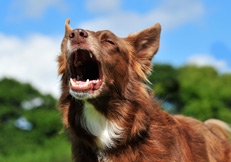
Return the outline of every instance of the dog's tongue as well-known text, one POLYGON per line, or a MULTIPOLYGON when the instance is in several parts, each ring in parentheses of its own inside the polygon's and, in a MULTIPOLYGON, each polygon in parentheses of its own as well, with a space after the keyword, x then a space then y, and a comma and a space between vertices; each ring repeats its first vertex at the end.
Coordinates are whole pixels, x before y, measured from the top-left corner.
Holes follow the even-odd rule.
POLYGON ((78 81, 74 78, 72 78, 74 79, 70 78, 70 84, 71 88, 75 91, 86 91, 95 90, 99 88, 97 85, 99 82, 99 80, 91 80, 90 82, 88 78, 86 81, 78 81))

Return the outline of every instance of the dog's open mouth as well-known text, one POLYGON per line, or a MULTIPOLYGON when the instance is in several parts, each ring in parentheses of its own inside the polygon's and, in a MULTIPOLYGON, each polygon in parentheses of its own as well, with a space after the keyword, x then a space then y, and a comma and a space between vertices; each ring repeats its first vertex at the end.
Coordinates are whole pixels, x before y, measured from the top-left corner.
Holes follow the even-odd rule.
POLYGON ((78 49, 72 53, 68 61, 69 66, 70 78, 70 86, 73 91, 80 92, 89 92, 89 93, 99 89, 101 87, 102 83, 102 74, 101 65, 92 52, 86 49, 78 49))

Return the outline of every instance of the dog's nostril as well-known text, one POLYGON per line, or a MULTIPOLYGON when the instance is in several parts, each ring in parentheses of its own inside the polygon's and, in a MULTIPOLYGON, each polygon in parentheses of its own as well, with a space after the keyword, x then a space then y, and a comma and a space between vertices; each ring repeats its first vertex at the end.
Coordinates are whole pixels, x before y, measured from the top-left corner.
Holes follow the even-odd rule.
POLYGON ((72 31, 69 35, 69 37, 70 39, 75 37, 75 33, 73 32, 72 31))
POLYGON ((79 35, 82 37, 88 37, 88 33, 84 30, 83 29, 79 29, 79 35))

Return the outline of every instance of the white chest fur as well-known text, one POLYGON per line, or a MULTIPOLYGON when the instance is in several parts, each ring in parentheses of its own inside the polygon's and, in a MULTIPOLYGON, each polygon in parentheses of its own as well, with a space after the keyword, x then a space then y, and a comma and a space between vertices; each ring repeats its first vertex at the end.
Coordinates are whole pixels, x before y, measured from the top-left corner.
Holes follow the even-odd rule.
POLYGON ((98 147, 103 148, 107 147, 110 148, 116 145, 115 144, 113 141, 113 139, 118 139, 121 137, 122 129, 117 124, 113 122, 108 120, 105 116, 96 110, 93 106, 89 104, 85 107, 83 112, 83 116, 81 120, 81 124, 88 132, 97 137, 97 141, 96 142, 98 146, 98 147))

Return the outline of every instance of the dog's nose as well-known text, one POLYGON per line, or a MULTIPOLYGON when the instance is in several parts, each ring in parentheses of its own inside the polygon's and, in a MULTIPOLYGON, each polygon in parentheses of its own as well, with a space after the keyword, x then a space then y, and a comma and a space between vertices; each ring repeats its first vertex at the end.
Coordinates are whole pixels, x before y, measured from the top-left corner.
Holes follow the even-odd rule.
POLYGON ((88 35, 87 31, 86 31, 82 29, 76 29, 72 30, 72 31, 69 35, 69 39, 72 40, 73 39, 77 39, 78 40, 79 39, 80 40, 88 37, 88 35))

